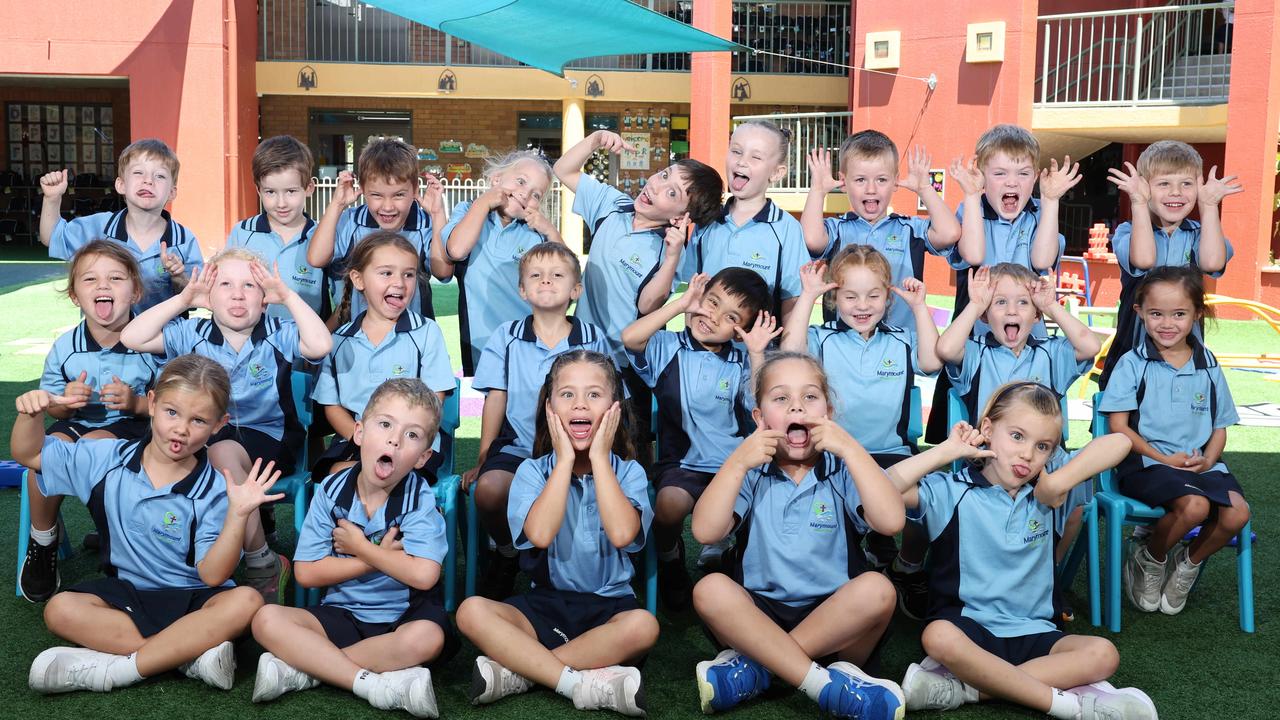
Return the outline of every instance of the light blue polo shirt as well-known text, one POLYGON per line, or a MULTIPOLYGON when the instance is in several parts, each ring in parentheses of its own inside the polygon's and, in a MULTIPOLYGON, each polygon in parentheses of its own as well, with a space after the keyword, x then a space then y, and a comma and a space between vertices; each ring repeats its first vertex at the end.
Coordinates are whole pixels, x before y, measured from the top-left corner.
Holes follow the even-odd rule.
MULTIPOLYGON (((1191 335, 1187 337, 1192 346, 1192 356, 1183 366, 1175 368, 1165 362, 1149 337, 1123 356, 1115 367, 1098 408, 1100 412, 1130 412, 1130 426, 1135 427, 1139 435, 1163 454, 1203 450, 1216 429, 1229 427, 1240 420, 1222 370, 1213 354, 1191 335)), ((1144 467, 1160 464, 1155 459, 1140 455, 1144 467)), ((1219 461, 1209 470, 1226 472, 1226 465, 1219 461)))
MULTIPOLYGON (((195 452, 196 466, 183 480, 155 489, 142 466, 143 450, 152 439, 149 433, 139 440, 83 439, 72 444, 50 436, 45 439, 41 455, 41 473, 36 475, 42 495, 74 495, 85 503, 101 537, 102 571, 133 584, 138 590, 199 589, 206 587, 196 568, 221 533, 228 509, 225 480, 208 462, 205 448, 195 452)), ((229 579, 223 586, 234 585, 229 579)))
POLYGON ((472 387, 478 391, 500 390, 508 393, 504 422, 491 448, 519 458, 528 458, 532 454, 539 395, 555 358, 567 352, 580 349, 609 354, 609 344, 600 329, 570 317, 571 329, 568 335, 553 347, 548 347, 535 333, 533 319, 531 315, 522 320, 503 323, 491 336, 477 365, 472 387))
MULTIPOLYGON (((828 246, 820 256, 829 261, 844 247, 851 245, 869 245, 885 255, 892 272, 892 283, 899 288, 906 278, 923 279, 925 253, 944 255, 928 242, 928 231, 932 222, 927 218, 889 214, 872 224, 852 211, 841 216, 824 219, 828 240, 828 246)), ((915 327, 914 317, 909 306, 900 298, 890 295, 892 301, 884 318, 891 325, 901 327, 915 327)))
MULTIPOLYGON (((644 546, 653 517, 648 495, 648 479, 642 466, 637 462, 610 455, 610 462, 623 494, 640 513, 640 530, 632 543, 623 549, 616 548, 608 538, 600 518, 593 475, 572 476, 562 524, 547 550, 536 550, 524 532, 525 521, 534 503, 545 487, 555 465, 555 453, 541 457, 525 460, 518 468, 510 488, 507 512, 509 527, 517 549, 528 552, 532 560, 533 586, 612 597, 625 597, 634 595, 630 582, 634 572, 629 553, 639 552, 644 546)), ((522 567, 528 571, 530 557, 522 558, 522 567)))
POLYGON ((717 473, 727 458, 756 427, 751 418, 751 371, 746 352, 730 343, 725 343, 719 352, 708 351, 687 329, 678 333, 662 329, 652 336, 643 352, 630 352, 632 367, 643 382, 654 391, 658 407, 657 429, 660 466, 677 464, 684 469, 707 473, 717 473))
MULTIPOLYGON (((294 562, 314 562, 330 557, 351 557, 335 553, 332 534, 339 520, 345 519, 363 530, 365 537, 374 544, 380 544, 388 528, 398 528, 397 539, 403 543, 405 554, 441 563, 449 550, 445 521, 435 505, 434 492, 425 478, 413 471, 393 486, 384 504, 369 514, 359 496, 357 481, 362 464, 358 463, 331 475, 320 483, 313 497, 298 539, 294 562)), ((418 595, 429 591, 417 590, 382 572, 376 570, 331 586, 326 590, 321 604, 349 610, 359 621, 367 623, 392 623, 399 619, 418 595)))
MULTIPOLYGON (((529 305, 519 294, 519 263, 526 251, 545 240, 544 236, 531 229, 523 219, 513 219, 504 226, 497 211, 490 211, 472 251, 456 265, 455 274, 459 283, 458 307, 464 375, 473 375, 491 335, 502 324, 518 320, 528 314, 529 305)), ((471 206, 471 201, 463 201, 454 207, 448 222, 442 231, 442 241, 446 243, 471 206)))
MULTIPOLYGON (((352 251, 360 240, 381 229, 366 205, 362 204, 344 210, 340 215, 335 232, 335 244, 333 257, 327 269, 331 278, 334 307, 340 305, 344 286, 348 282, 346 265, 352 251)), ((415 200, 407 212, 405 222, 399 232, 417 251, 419 258, 418 312, 430 316, 434 315, 430 290, 430 257, 429 250, 432 237, 431 218, 415 200)), ((351 318, 361 314, 367 307, 363 295, 353 290, 351 304, 351 318)))
POLYGON ((992 393, 1003 384, 1016 381, 1033 381, 1046 386, 1060 398, 1064 396, 1074 381, 1092 367, 1092 358, 1076 361, 1074 348, 1069 340, 1062 336, 1043 338, 1031 335, 1019 356, 1000 343, 991 331, 980 337, 970 337, 966 342, 963 363, 958 366, 948 363, 945 367, 952 386, 967 408, 972 422, 980 417, 992 393))
POLYGON ((60 219, 53 232, 49 246, 49 257, 69 261, 81 247, 96 239, 115 240, 125 245, 140 265, 144 296, 133 307, 134 313, 139 313, 177 294, 171 284, 170 277, 161 260, 161 243, 182 259, 188 277, 193 267, 203 266, 203 259, 199 243, 190 231, 172 219, 168 211, 160 211, 167 224, 162 237, 148 248, 143 249, 127 233, 126 217, 128 208, 113 212, 104 212, 76 218, 70 221, 60 219))
POLYGON ((225 368, 231 380, 230 423, 238 427, 253 429, 267 434, 277 441, 282 439, 286 429, 297 426, 296 409, 292 397, 292 364, 300 357, 297 325, 293 321, 267 317, 263 315, 247 340, 238 352, 227 342, 221 330, 213 320, 177 318, 164 325, 163 334, 166 357, 170 359, 191 352, 213 359, 225 368))
POLYGON ((740 227, 732 219, 733 197, 723 207, 717 220, 696 230, 681 258, 678 279, 686 282, 700 272, 711 276, 728 267, 740 267, 752 270, 764 279, 771 293, 770 312, 780 315, 782 301, 798 296, 801 291, 800 268, 809 260, 801 226, 795 218, 768 200, 758 213, 740 227))
POLYGON ((916 334, 911 330, 892 326, 882 321, 868 340, 838 318, 820 326, 811 326, 808 331, 808 351, 822 363, 835 396, 835 420, 871 454, 911 454, 914 449, 906 437, 911 413, 911 390, 914 385, 914 375, 933 376, 919 371, 916 334))
POLYGON ((929 563, 930 619, 969 617, 997 637, 1017 637, 1056 630, 1053 619, 1055 511, 1035 499, 1033 482, 1022 485, 1014 496, 987 480, 975 466, 969 465, 957 473, 936 471, 923 478, 919 485, 919 505, 911 516, 921 519, 930 539, 929 563))
MULTIPOLYGON (((394 328, 377 346, 373 345, 363 331, 363 313, 339 328, 333 335, 333 348, 323 362, 312 398, 317 405, 341 405, 359 419, 374 391, 384 381, 395 378, 418 377, 434 392, 450 392, 455 388, 455 382, 442 332, 436 322, 407 310, 400 315, 394 328)), ((439 449, 438 434, 432 449, 439 449)))
MULTIPOLYGON (((305 217, 305 223, 299 235, 291 238, 283 238, 272 230, 267 212, 246 219, 233 226, 226 240, 226 248, 244 247, 261 257, 269 273, 277 264, 284 283, 293 290, 317 313, 322 313, 325 293, 325 274, 323 269, 311 266, 306 260, 307 252, 316 224, 310 217, 305 217)), ((270 304, 266 311, 268 316, 288 320, 293 317, 285 305, 270 304)))
POLYGON ((67 384, 78 380, 82 372, 87 373, 86 381, 92 389, 89 403, 76 411, 70 420, 91 427, 102 427, 134 416, 119 410, 110 409, 101 402, 100 391, 116 377, 131 387, 136 396, 144 395, 158 377, 160 359, 149 353, 139 353, 129 349, 121 343, 109 348, 102 348, 88 329, 86 322, 82 322, 73 329, 57 338, 46 358, 39 388, 55 395, 64 395, 67 384))
POLYGON ((748 470, 734 504, 736 542, 742 554, 742 585, 753 593, 795 607, 806 606, 823 600, 865 569, 865 558, 859 546, 861 538, 870 529, 862 517, 860 496, 844 462, 831 453, 823 452, 799 485, 772 463, 748 470))
POLYGON ((665 229, 633 230, 635 216, 633 199, 581 172, 573 206, 574 212, 580 215, 591 229, 591 247, 584 270, 583 291, 575 311, 577 317, 604 330, 612 348, 615 361, 624 368, 628 363, 627 354, 621 340, 621 332, 638 317, 638 301, 642 290, 658 269, 664 254, 665 229))

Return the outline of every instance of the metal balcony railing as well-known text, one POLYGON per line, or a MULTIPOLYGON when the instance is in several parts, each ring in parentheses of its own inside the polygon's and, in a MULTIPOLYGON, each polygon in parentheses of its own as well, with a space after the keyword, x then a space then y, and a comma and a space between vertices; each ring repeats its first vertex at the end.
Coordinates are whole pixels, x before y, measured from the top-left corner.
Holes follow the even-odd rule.
MULTIPOLYGON (((259 0, 260 24, 260 61, 273 61, 470 66, 520 66, 518 61, 431 28, 354 0, 259 0)), ((752 48, 784 56, 742 52, 733 54, 733 73, 847 75, 845 69, 809 61, 849 63, 850 0, 735 0, 733 10, 733 40, 752 48)), ((590 70, 689 71, 690 53, 656 53, 585 58, 571 63, 568 68, 590 70)), ((630 0, 689 25, 692 21, 692 0, 630 0)))
MULTIPOLYGON (((488 183, 483 180, 444 181, 444 202, 446 214, 451 213, 454 207, 463 200, 473 201, 488 189, 488 183)), ((314 178, 315 191, 306 203, 306 211, 309 216, 318 221, 329 204, 338 183, 335 178, 314 178)), ((542 202, 542 212, 559 230, 561 218, 561 184, 557 181, 553 181, 542 202)))
POLYGON ((1189 3, 1184 1, 1161 7, 1041 16, 1038 20, 1040 42, 1035 102, 1038 107, 1122 106, 1216 104, 1225 102, 1229 91, 1231 27, 1226 18, 1234 9, 1234 2, 1189 3))

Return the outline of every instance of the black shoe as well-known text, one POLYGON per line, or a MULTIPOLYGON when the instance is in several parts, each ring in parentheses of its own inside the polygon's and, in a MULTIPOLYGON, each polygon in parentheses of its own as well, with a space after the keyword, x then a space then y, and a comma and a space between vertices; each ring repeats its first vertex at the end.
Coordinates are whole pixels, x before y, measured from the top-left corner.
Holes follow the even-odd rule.
POLYGON ((897 591, 899 608, 908 618, 919 621, 924 620, 927 615, 929 606, 928 581, 926 573, 922 570, 910 573, 897 571, 892 564, 884 571, 897 591))
POLYGON ((888 567, 897 556, 898 548, 893 537, 871 532, 866 537, 866 549, 865 554, 868 562, 874 570, 881 571, 888 567))
POLYGON ((23 597, 33 603, 45 602, 55 594, 60 586, 60 575, 58 569, 58 556, 59 538, 55 537, 54 542, 47 546, 40 545, 33 539, 28 540, 27 552, 21 569, 20 580, 20 587, 23 597))
POLYGON ((659 595, 664 606, 670 610, 681 610, 689 604, 692 585, 692 580, 687 568, 684 544, 681 540, 677 545, 680 554, 676 559, 658 562, 658 581, 659 595))
POLYGON ((491 553, 485 566, 477 591, 480 596, 497 601, 505 600, 513 595, 516 578, 519 571, 518 556, 508 557, 496 551, 491 553))
POLYGON ((83 547, 86 551, 97 552, 100 548, 100 537, 97 531, 85 534, 83 541, 83 547))

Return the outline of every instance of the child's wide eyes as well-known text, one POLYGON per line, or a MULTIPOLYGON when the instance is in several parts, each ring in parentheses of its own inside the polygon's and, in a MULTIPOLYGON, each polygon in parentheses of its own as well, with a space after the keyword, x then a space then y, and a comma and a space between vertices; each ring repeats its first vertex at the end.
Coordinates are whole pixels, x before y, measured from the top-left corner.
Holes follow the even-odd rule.
POLYGON ((1017 431, 1013 431, 1009 434, 1011 438, 1016 441, 1022 441, 1023 437, 1022 433, 1017 431))
POLYGON ((416 440, 419 438, 419 434, 415 431, 407 431, 406 436, 411 440, 416 440))
POLYGON ((1051 446, 1047 443, 1037 443, 1037 451, 1042 452, 1047 452, 1051 451, 1051 446))
POLYGON ((387 421, 383 420, 378 422, 378 426, 383 429, 387 429, 390 427, 390 423, 387 421))

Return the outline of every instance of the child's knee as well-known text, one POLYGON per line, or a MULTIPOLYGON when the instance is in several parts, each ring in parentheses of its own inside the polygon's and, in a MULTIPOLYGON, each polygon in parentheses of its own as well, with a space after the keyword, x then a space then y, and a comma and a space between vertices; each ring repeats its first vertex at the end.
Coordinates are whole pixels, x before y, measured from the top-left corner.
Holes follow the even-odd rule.
POLYGON ((1097 669, 1103 678, 1109 677, 1116 672, 1119 666, 1120 659, 1118 651, 1112 642, 1104 638, 1092 637, 1085 648, 1088 658, 1088 666, 1097 669))
POLYGON ((1219 512, 1219 522, 1222 527, 1233 534, 1239 534, 1251 518, 1251 508, 1243 498, 1233 497, 1231 507, 1221 508, 1219 512))
POLYGON ((281 606, 272 604, 264 604, 253 616, 251 623, 251 631, 255 638, 260 640, 272 633, 274 629, 278 628, 287 621, 285 617, 287 610, 281 606))
POLYGON ((891 617, 896 605, 896 590, 886 576, 881 573, 873 572, 865 572, 844 585, 841 592, 851 593, 857 607, 857 612, 873 614, 887 618, 891 617))
POLYGON ((956 626, 946 620, 937 620, 930 623, 925 629, 921 637, 921 643, 927 655, 945 665, 949 664, 957 655, 967 638, 956 626))
POLYGON ((470 635, 475 628, 480 626, 490 614, 487 606, 488 600, 478 596, 466 597, 456 611, 455 620, 459 629, 465 634, 470 635))
POLYGON ((479 508, 488 512, 505 511, 507 503, 511 481, 510 477, 503 473, 490 472, 482 474, 476 481, 475 494, 476 503, 479 508))
POLYGON ((444 633, 440 626, 433 622, 423 620, 408 623, 397 629, 394 634, 394 638, 402 653, 413 658, 419 663, 426 662, 438 656, 444 644, 444 633))
POLYGON ((657 493, 654 506, 655 516, 655 522, 665 525, 673 525, 682 524, 684 519, 691 511, 693 503, 692 497, 684 490, 670 486, 662 489, 657 493))
POLYGON ((713 611, 727 598, 728 594, 736 585, 731 578, 722 573, 710 573, 696 583, 692 592, 693 601, 696 612, 700 615, 704 615, 708 612, 713 611))
POLYGON ((65 627, 78 613, 77 604, 70 593, 57 593, 45 605, 43 612, 43 617, 46 627, 57 634, 59 629, 65 627))
POLYGON ((1171 511, 1183 520, 1196 524, 1201 524, 1208 518, 1211 508, 1209 501, 1205 497, 1194 495, 1188 495, 1177 499, 1174 503, 1171 511))
POLYGON ((252 588, 243 586, 231 589, 222 594, 224 599, 218 604, 225 603, 232 614, 239 620, 243 620, 244 625, 249 625, 254 616, 264 608, 264 602, 260 593, 252 588))
POLYGON ((615 622, 620 625, 621 643, 635 653, 645 652, 656 644, 659 634, 659 626, 655 617, 647 611, 638 609, 622 613, 615 622))

